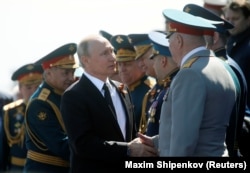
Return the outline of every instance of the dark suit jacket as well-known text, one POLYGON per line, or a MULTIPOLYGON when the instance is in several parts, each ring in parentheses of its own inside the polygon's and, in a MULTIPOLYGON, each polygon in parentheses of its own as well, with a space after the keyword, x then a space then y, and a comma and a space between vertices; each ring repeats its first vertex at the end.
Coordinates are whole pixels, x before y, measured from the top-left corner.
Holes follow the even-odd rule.
POLYGON ((118 123, 103 96, 93 83, 83 74, 81 78, 65 91, 62 97, 61 106, 61 111, 65 125, 69 138, 69 143, 71 151, 71 172, 82 172, 87 169, 93 170, 97 168, 107 168, 115 166, 113 161, 125 158, 127 154, 127 148, 126 143, 132 140, 136 136, 134 121, 134 112, 130 95, 127 89, 123 88, 123 92, 121 92, 118 86, 121 86, 121 83, 111 81, 111 84, 116 87, 121 99, 126 115, 126 140, 123 136, 118 123))

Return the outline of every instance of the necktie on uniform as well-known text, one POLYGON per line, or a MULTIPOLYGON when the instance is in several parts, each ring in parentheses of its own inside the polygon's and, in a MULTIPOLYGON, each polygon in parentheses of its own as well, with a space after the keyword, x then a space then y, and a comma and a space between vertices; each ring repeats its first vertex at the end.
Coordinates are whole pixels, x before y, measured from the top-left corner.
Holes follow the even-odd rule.
POLYGON ((115 107, 114 107, 110 92, 108 87, 106 83, 105 82, 103 86, 104 92, 104 96, 111 110, 114 114, 116 117, 116 114, 115 107))

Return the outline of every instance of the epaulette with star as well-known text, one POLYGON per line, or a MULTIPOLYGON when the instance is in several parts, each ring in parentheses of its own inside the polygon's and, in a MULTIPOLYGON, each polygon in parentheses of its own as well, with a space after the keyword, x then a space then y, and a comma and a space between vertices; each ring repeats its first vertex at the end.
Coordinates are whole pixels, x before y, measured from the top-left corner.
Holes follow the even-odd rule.
POLYGON ((153 87, 156 83, 156 79, 152 77, 147 77, 146 81, 145 79, 144 82, 145 84, 151 88, 153 88, 153 87))

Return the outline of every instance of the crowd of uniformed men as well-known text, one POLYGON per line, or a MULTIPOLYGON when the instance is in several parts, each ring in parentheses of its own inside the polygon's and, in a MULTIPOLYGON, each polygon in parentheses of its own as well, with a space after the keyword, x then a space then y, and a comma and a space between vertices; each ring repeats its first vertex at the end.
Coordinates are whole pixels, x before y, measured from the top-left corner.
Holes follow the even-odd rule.
MULTIPOLYGON (((71 150, 68 144, 67 130, 60 112, 60 104, 63 93, 69 86, 81 78, 74 73, 76 68, 82 68, 76 63, 74 55, 79 50, 76 43, 67 43, 33 63, 24 65, 14 72, 11 79, 18 82, 19 98, 14 98, 1 93, 0 98, 1 115, 0 120, 0 171, 17 171, 24 172, 44 170, 48 172, 68 172, 71 164, 70 154, 71 150)), ((122 83, 121 87, 127 87, 132 100, 136 132, 151 137, 159 134, 159 130, 162 104, 168 99, 171 83, 180 70, 180 66, 175 60, 174 54, 170 51, 168 38, 169 40, 174 32, 198 35, 200 29, 183 26, 182 19, 174 18, 166 11, 166 31, 153 31, 149 33, 132 33, 128 35, 113 35, 101 29, 98 34, 107 39, 113 47, 116 58, 115 70, 108 78, 122 83)), ((230 157, 249 157, 250 138, 248 131, 249 125, 250 91, 250 1, 238 0, 232 2, 204 1, 203 7, 195 4, 188 4, 183 8, 183 12, 206 19, 215 27, 211 35, 208 28, 203 34, 206 41, 206 48, 212 50, 216 56, 225 63, 234 84, 236 93, 235 102, 232 108, 224 108, 231 110, 226 133, 225 142, 230 157)), ((189 68, 195 63, 196 58, 181 68, 189 68)), ((215 145, 216 141, 211 141, 211 145, 215 145)), ((187 126, 195 126, 196 119, 193 124, 187 126)), ((193 96, 194 100, 200 96, 193 96)), ((189 109, 196 110, 195 106, 189 109)), ((183 109, 181 104, 178 109, 183 109)), ((216 132, 209 135, 217 135, 216 132)), ((191 103, 192 100, 185 100, 191 103)), ((222 108, 224 103, 220 103, 222 108)), ((180 119, 177 121, 186 121, 180 119)), ((169 156, 164 154, 160 156, 169 156)), ((213 93, 218 95, 221 93, 213 93)))

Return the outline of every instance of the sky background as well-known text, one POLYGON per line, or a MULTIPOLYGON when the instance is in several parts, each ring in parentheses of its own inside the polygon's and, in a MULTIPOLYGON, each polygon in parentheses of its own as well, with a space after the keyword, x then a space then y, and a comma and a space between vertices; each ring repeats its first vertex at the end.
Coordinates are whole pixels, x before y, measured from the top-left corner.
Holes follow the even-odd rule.
MULTIPOLYGON (((11 94, 16 83, 11 80, 12 73, 18 68, 28 63, 32 63, 46 55, 55 49, 67 43, 72 42, 79 43, 81 39, 90 34, 98 33, 100 30, 104 30, 113 35, 120 34, 143 33, 148 33, 153 30, 158 29, 164 29, 164 18, 161 12, 167 8, 182 9, 187 3, 194 3, 199 5, 203 5, 203 0, 0 0, 0 48, 1 52, 0 71, 0 91, 6 92, 11 94)), ((75 54, 76 59, 79 57, 75 54)))

